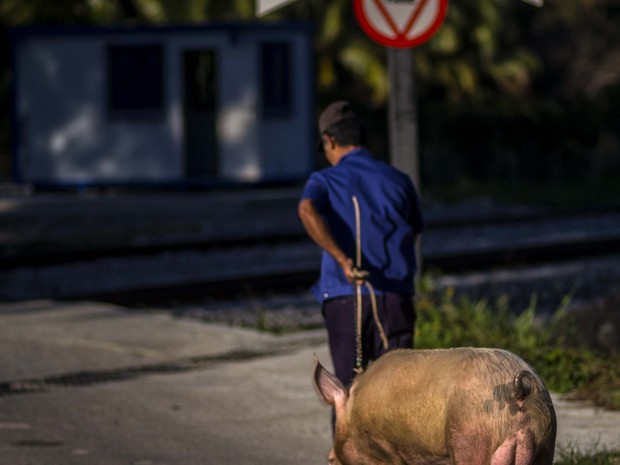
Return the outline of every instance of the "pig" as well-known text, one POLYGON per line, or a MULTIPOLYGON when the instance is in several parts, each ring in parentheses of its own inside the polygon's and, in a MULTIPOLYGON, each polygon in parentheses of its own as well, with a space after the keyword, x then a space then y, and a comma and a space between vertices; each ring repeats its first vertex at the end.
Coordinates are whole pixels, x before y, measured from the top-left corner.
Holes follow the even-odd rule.
POLYGON ((402 349, 389 352, 370 365, 366 371, 357 375, 349 390, 316 359, 314 382, 323 399, 335 409, 334 445, 329 455, 329 465, 412 465, 416 464, 489 465, 551 465, 554 457, 556 430, 556 416, 550 396, 544 384, 532 368, 518 356, 505 350, 488 348, 455 348, 430 350, 402 349))

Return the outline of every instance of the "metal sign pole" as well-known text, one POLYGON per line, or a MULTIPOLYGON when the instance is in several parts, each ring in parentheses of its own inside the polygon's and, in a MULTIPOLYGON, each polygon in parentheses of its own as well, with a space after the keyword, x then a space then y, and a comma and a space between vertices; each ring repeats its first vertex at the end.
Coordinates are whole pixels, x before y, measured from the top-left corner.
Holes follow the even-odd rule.
POLYGON ((393 165, 410 176, 417 189, 420 190, 420 179, 417 143, 418 135, 418 120, 416 103, 414 69, 413 64, 413 48, 398 49, 394 48, 387 48, 388 68, 390 88, 388 107, 388 119, 390 134, 390 160, 393 165))
MULTIPOLYGON (((418 118, 415 93, 414 56, 412 48, 403 48, 399 49, 388 47, 387 52, 390 89, 388 107, 388 119, 390 135, 390 161, 394 166, 410 176, 419 194, 421 194, 418 147, 418 118)), ((422 270, 421 240, 417 239, 416 246, 417 269, 422 270)), ((419 279, 420 273, 415 278, 419 279)))

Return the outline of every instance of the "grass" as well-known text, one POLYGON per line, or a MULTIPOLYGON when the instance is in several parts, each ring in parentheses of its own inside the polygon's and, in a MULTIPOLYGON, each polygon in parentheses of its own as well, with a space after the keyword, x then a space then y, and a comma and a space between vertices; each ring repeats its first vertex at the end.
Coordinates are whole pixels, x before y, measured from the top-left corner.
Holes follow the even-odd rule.
POLYGON ((571 326, 562 307, 558 310, 551 321, 544 322, 536 317, 536 297, 532 298, 529 306, 520 313, 509 309, 508 301, 505 297, 492 303, 484 300, 474 301, 464 298, 456 298, 452 291, 438 292, 433 289, 429 278, 424 278, 421 283, 417 304, 418 315, 415 340, 417 348, 438 348, 463 346, 504 348, 521 356, 538 372, 550 390, 561 394, 570 393, 574 398, 590 401, 599 406, 620 411, 620 354, 601 353, 593 348, 573 345, 575 338, 570 335, 577 329, 571 326))
POLYGON ((555 465, 620 465, 620 451, 590 451, 583 452, 576 448, 567 448, 556 451, 555 465))

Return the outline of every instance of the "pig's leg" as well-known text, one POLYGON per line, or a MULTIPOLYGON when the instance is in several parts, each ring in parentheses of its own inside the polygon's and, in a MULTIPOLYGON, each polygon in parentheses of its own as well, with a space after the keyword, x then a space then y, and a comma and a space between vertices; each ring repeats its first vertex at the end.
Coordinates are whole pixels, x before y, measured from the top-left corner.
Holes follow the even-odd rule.
POLYGON ((535 454, 535 446, 531 432, 526 430, 520 430, 513 436, 505 440, 504 442, 494 453, 491 461, 491 465, 533 465, 535 454))

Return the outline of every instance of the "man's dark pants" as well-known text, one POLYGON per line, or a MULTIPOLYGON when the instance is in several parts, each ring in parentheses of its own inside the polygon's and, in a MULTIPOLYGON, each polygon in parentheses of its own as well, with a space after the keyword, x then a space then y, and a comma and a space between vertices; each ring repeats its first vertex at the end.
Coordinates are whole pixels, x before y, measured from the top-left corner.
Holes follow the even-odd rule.
MULTIPOLYGON (((356 348, 357 331, 356 320, 356 295, 340 297, 328 300, 323 303, 323 315, 329 339, 329 346, 334 367, 335 374, 345 386, 349 386, 355 375, 357 349, 356 348)), ((389 350, 396 348, 413 348, 414 328, 416 315, 412 295, 387 293, 376 296, 378 313, 388 341, 389 350)), ((369 362, 378 358, 385 352, 380 334, 374 322, 370 297, 365 295, 362 300, 362 329, 363 367, 366 367, 369 362)))

